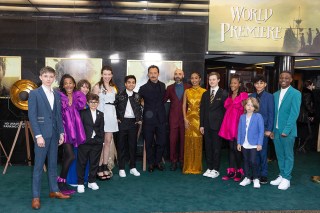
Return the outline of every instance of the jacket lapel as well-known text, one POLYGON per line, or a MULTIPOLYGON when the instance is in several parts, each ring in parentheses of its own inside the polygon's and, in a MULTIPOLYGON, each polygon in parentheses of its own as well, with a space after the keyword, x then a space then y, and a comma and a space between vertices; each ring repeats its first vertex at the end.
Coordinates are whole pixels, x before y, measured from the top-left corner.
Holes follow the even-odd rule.
POLYGON ((292 88, 292 86, 290 86, 284 96, 280 104, 279 110, 281 108, 283 103, 285 103, 285 101, 291 92, 292 88))

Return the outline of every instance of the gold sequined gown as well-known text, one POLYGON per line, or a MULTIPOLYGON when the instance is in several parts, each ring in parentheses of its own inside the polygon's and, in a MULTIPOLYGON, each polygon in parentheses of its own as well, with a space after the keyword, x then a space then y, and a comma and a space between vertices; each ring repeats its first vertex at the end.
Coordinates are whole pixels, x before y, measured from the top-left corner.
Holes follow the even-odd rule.
POLYGON ((202 171, 202 135, 199 130, 200 126, 200 104, 202 95, 206 90, 200 87, 195 88, 191 87, 185 91, 187 99, 187 108, 186 117, 190 124, 188 128, 185 131, 184 157, 184 161, 183 172, 185 174, 200 174, 202 171))

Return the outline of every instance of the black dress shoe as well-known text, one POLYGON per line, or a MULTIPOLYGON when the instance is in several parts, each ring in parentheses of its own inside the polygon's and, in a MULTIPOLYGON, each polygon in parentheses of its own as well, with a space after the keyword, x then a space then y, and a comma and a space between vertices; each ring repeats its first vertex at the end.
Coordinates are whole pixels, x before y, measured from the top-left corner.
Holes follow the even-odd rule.
POLYGON ((154 166, 153 165, 149 165, 148 170, 148 171, 152 173, 154 170, 154 166))
POLYGON ((176 171, 177 167, 177 163, 175 162, 171 164, 170 170, 172 171, 176 171))
POLYGON ((165 170, 165 167, 160 163, 156 165, 156 168, 161 171, 165 170))

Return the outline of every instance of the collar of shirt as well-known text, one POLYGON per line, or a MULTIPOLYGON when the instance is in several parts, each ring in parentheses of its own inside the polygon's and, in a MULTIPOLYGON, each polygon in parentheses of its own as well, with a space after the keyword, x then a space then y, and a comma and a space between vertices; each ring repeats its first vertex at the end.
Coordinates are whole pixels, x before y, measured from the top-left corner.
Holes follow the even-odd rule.
POLYGON ((51 87, 50 90, 45 86, 43 84, 42 87, 45 92, 45 93, 52 92, 53 92, 53 89, 51 87))
POLYGON ((286 93, 287 91, 291 86, 288 87, 284 89, 281 88, 281 93, 286 93))
POLYGON ((217 86, 213 88, 210 88, 210 95, 212 92, 213 89, 216 95, 217 90, 218 92, 219 86, 217 86))
POLYGON ((91 113, 95 113, 97 111, 95 110, 91 110, 90 108, 91 113))
POLYGON ((128 96, 132 96, 133 95, 133 91, 130 91, 126 89, 126 92, 128 96))

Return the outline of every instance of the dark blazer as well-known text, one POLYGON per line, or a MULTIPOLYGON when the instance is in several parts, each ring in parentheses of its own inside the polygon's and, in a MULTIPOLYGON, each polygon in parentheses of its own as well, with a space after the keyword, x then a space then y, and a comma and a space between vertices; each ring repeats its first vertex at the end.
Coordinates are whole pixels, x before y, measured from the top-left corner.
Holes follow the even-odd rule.
POLYGON ((143 120, 143 125, 153 125, 164 124, 166 121, 166 114, 165 107, 163 101, 166 92, 165 85, 164 83, 159 81, 157 83, 153 83, 149 79, 148 82, 140 87, 139 92, 139 93, 141 97, 144 101, 143 120))
POLYGON ((201 100, 200 107, 200 127, 209 128, 216 131, 220 130, 221 125, 224 117, 225 112, 224 103, 228 96, 228 94, 226 91, 219 87, 218 91, 216 93, 212 104, 210 104, 210 89, 203 93, 201 100))
POLYGON ((86 110, 81 110, 80 113, 81 118, 84 128, 86 136, 86 143, 97 143, 102 144, 104 141, 104 113, 98 110, 96 110, 96 120, 94 124, 93 122, 93 118, 90 109, 84 109, 86 110), (95 130, 95 134, 94 138, 90 138, 95 130))
MULTIPOLYGON (((274 100, 273 95, 265 91, 264 90, 260 98, 259 109, 259 111, 258 111, 262 116, 264 121, 264 125, 265 131, 271 131, 273 130, 274 116, 274 100)), ((249 96, 251 97, 257 98, 257 93, 254 93, 249 96)))
POLYGON ((116 95, 114 104, 115 104, 117 115, 117 119, 121 121, 122 122, 124 118, 126 108, 128 100, 129 99, 131 106, 133 110, 134 115, 137 122, 142 120, 142 116, 141 99, 139 93, 133 92, 133 95, 129 97, 126 91, 126 90, 124 90, 122 91, 116 95))
MULTIPOLYGON (((250 121, 247 134, 247 138, 250 145, 263 145, 264 135, 264 124, 262 115, 258 113, 253 113, 251 118, 250 121)), ((241 145, 244 143, 246 134, 246 114, 242 114, 240 118, 238 128, 238 132, 237 143, 241 145)))
MULTIPOLYGON (((184 122, 182 107, 183 101, 183 94, 180 101, 176 94, 175 87, 176 83, 173 84, 168 86, 165 94, 164 101, 164 102, 168 102, 166 101, 170 100, 170 110, 169 123, 171 128, 179 127, 179 123, 184 122)), ((184 88, 184 92, 187 89, 191 87, 191 85, 185 83, 183 84, 184 88)))
POLYGON ((42 87, 30 91, 28 102, 28 115, 34 136, 40 135, 44 138, 51 138, 53 134, 57 134, 56 137, 59 138, 60 134, 64 133, 61 110, 61 105, 60 96, 58 92, 54 91, 54 105, 52 111, 50 104, 42 87))

